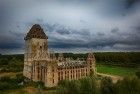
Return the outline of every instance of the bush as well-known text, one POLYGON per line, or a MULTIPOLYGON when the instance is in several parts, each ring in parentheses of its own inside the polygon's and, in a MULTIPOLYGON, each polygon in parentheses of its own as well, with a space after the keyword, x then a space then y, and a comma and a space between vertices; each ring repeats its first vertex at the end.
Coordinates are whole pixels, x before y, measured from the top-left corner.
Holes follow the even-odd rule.
POLYGON ((0 72, 19 72, 23 70, 23 55, 1 55, 0 58, 0 66, 1 64, 0 69, 1 69, 0 72))
POLYGON ((140 79, 140 71, 138 71, 134 74, 140 79))
POLYGON ((111 78, 107 77, 106 77, 101 80, 100 89, 101 94, 115 94, 114 87, 114 85, 111 78))
POLYGON ((58 93, 61 94, 79 94, 80 90, 79 86, 79 82, 75 80, 70 81, 66 80, 62 80, 64 81, 60 81, 59 85, 57 89, 58 93))
POLYGON ((126 77, 128 78, 124 78, 122 81, 118 81, 116 84, 116 88, 118 92, 116 93, 121 94, 140 94, 140 80, 138 78, 134 77, 126 77))
POLYGON ((11 89, 16 89, 24 86, 20 84, 24 81, 24 77, 20 74, 19 74, 15 76, 17 77, 15 78, 5 77, 1 77, 0 80, 0 91, 3 91, 11 89))
POLYGON ((8 65, 8 59, 7 58, 4 58, 0 59, 0 65, 8 65))
POLYGON ((66 80, 60 81, 60 84, 59 82, 57 90, 58 94, 96 94, 97 90, 96 91, 97 87, 96 88, 97 85, 95 79, 88 77, 89 78, 85 78, 78 80, 74 80, 70 81, 66 80))
POLYGON ((25 76, 24 78, 23 74, 17 74, 16 77, 16 81, 19 83, 24 82, 25 76))
POLYGON ((88 78, 84 78, 80 80, 80 84, 82 84, 80 86, 81 94, 96 94, 97 92, 97 85, 96 80, 92 77, 86 77, 88 78))

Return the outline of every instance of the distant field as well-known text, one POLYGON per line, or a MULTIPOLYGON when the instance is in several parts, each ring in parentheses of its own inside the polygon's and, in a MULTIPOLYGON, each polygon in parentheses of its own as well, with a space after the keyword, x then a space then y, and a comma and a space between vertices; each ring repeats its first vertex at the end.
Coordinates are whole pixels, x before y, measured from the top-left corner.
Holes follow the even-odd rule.
POLYGON ((136 71, 138 71, 138 69, 134 68, 132 68, 121 67, 113 66, 101 65, 97 65, 97 72, 102 73, 113 75, 116 75, 124 77, 127 76, 134 76, 136 71))

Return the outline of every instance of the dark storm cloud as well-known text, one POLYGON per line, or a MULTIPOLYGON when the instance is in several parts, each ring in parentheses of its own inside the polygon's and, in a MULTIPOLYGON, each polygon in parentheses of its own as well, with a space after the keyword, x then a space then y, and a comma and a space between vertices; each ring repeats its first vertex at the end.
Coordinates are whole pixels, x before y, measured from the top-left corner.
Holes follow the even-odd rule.
POLYGON ((58 33, 63 35, 68 34, 70 34, 70 32, 63 28, 64 29, 57 30, 58 33))
POLYGON ((136 26, 131 27, 134 29, 134 30, 140 32, 140 24, 136 26))
POLYGON ((13 49, 17 48, 15 49, 20 48, 22 47, 20 43, 3 43, 0 45, 0 49, 12 49, 15 48, 13 49))
MULTIPOLYGON (((70 48, 68 49, 73 48, 84 48, 82 47, 87 48, 104 49, 105 47, 109 47, 110 49, 119 50, 129 51, 134 50, 139 50, 140 44, 140 33, 139 35, 138 31, 134 31, 130 33, 120 33, 118 31, 119 29, 117 28, 112 29, 111 32, 115 35, 112 35, 108 37, 100 37, 103 36, 107 36, 103 33, 98 33, 99 38, 97 37, 87 35, 83 33, 80 33, 80 37, 78 38, 85 38, 83 41, 82 39, 80 40, 74 39, 73 37, 67 40, 66 38, 65 41, 62 37, 62 40, 59 36, 58 40, 57 37, 56 36, 54 40, 57 40, 58 41, 52 41, 48 42, 51 44, 49 46, 52 48, 63 48, 61 49, 70 48), (118 33, 116 33, 117 31, 118 33)), ((76 31, 79 32, 81 31, 76 31)), ((75 34, 77 34, 76 32, 75 34)))
POLYGON ((70 34, 70 31, 67 29, 58 24, 52 24, 54 25, 47 24, 45 25, 48 30, 46 31, 51 32, 56 32, 62 35, 69 34, 70 34))
POLYGON ((0 36, 0 49, 9 49, 18 48, 22 48, 23 46, 23 34, 19 33, 14 33, 16 32, 9 31, 9 33, 1 35, 0 36))
POLYGON ((119 28, 115 27, 117 28, 113 28, 111 31, 111 33, 115 33, 119 31, 119 28))
POLYGON ((132 6, 138 2, 140 1, 138 0, 126 0, 126 8, 129 8, 134 7, 132 6))
POLYGON ((22 1, 16 0, 11 1, 7 0, 1 0, 0 3, 0 53, 3 53, 4 48, 6 52, 15 50, 13 51, 23 50, 24 45, 24 41, 23 39, 25 35, 29 30, 33 24, 38 23, 42 26, 49 39, 48 38, 50 48, 59 49, 66 49, 66 51, 74 49, 78 49, 82 51, 85 49, 89 49, 93 48, 96 51, 140 51, 140 18, 139 20, 140 14, 140 0, 69 0, 71 1, 65 0, 60 1, 56 0, 26 0, 22 1))
POLYGON ((100 37, 106 35, 103 33, 99 32, 96 34, 100 37))

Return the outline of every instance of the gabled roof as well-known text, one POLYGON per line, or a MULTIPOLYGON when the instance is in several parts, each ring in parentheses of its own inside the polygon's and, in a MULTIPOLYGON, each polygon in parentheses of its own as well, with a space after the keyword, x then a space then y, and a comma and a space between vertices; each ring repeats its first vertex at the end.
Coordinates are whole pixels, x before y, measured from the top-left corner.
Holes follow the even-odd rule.
POLYGON ((27 34, 25 38, 24 39, 26 40, 34 38, 44 39, 48 39, 48 38, 44 32, 44 31, 39 24, 34 24, 36 25, 33 25, 29 32, 27 34))

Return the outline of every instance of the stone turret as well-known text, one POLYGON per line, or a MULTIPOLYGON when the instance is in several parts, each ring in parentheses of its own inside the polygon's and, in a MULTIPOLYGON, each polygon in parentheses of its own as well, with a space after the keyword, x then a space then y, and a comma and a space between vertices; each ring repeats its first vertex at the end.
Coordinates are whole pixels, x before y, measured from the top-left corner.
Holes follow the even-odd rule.
POLYGON ((93 53, 88 53, 87 62, 88 66, 90 70, 91 73, 92 71, 95 75, 96 73, 95 65, 96 67, 95 63, 96 61, 93 53))
POLYGON ((59 53, 58 58, 58 60, 61 61, 59 62, 64 61, 63 53, 59 53))

